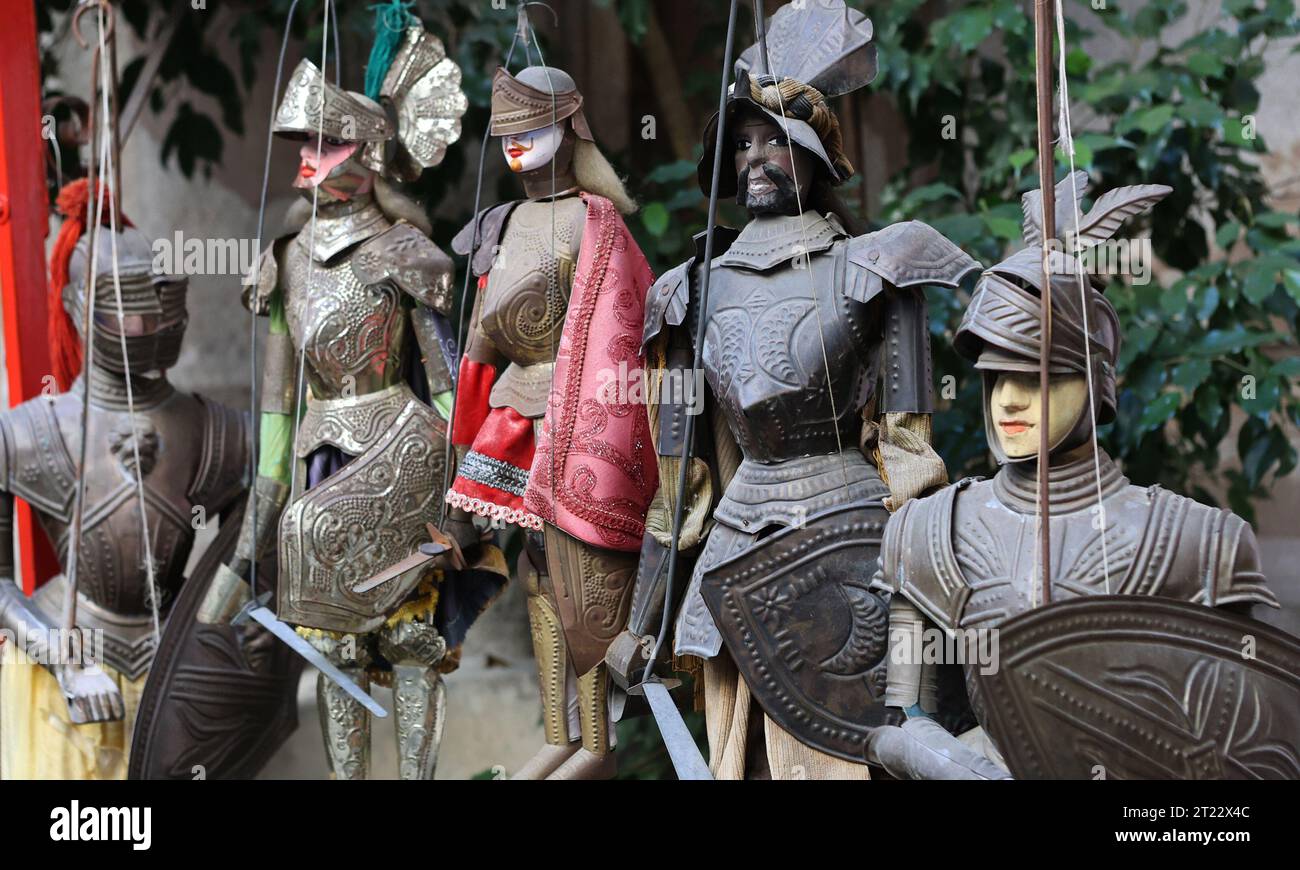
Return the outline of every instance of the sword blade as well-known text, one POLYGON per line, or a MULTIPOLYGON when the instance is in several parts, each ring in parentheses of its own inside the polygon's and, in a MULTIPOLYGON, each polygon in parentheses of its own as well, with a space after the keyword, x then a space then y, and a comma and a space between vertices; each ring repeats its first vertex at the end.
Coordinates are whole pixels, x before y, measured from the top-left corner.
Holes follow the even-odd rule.
POLYGON ((420 565, 433 560, 437 554, 429 555, 417 550, 418 551, 394 564, 352 588, 355 593, 362 593, 367 592, 394 579, 409 570, 420 565))
POLYGON ((643 690, 672 762, 679 779, 684 780, 713 780, 711 772, 673 700, 667 687, 660 681, 653 679, 640 684, 643 690))
POLYGON ((286 624, 282 622, 266 607, 257 607, 248 612, 250 616, 320 671, 378 718, 384 718, 388 715, 385 709, 340 670, 332 664, 318 651, 286 624))

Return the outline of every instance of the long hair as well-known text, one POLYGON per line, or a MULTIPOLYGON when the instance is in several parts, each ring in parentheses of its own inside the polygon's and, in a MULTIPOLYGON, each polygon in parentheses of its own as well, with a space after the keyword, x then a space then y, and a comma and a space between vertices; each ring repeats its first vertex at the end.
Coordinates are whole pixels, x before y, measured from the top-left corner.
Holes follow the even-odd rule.
POLYGON ((622 214, 629 215, 637 210, 637 204, 628 194, 622 181, 615 172, 612 166, 594 143, 578 137, 575 146, 573 162, 575 176, 580 189, 609 199, 622 214))

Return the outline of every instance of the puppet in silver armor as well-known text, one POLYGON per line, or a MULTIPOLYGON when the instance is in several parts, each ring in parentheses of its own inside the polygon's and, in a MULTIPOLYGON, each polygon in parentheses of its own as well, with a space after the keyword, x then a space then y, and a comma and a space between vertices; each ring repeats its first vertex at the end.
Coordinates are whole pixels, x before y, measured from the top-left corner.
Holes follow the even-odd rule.
MULTIPOLYGON (((245 415, 204 398, 175 390, 165 374, 176 362, 187 323, 187 280, 155 272, 150 242, 129 224, 116 235, 115 251, 122 309, 119 317, 110 230, 98 233, 91 267, 89 234, 74 244, 64 270, 56 263, 51 272, 66 275, 59 300, 53 283, 50 303, 64 320, 54 325, 66 335, 59 353, 72 348, 72 358, 54 359, 57 379, 76 375, 68 390, 36 397, 0 415, 0 626, 49 671, 48 675, 10 649, 3 669, 0 701, 6 778, 124 778, 130 734, 140 695, 155 654, 155 617, 165 621, 182 585, 199 518, 214 522, 235 507, 245 491, 249 444, 245 415), (29 600, 15 584, 11 529, 15 496, 32 505, 66 572, 73 554, 77 557, 76 627, 103 633, 103 653, 96 669, 66 664, 40 640, 53 628, 62 628, 68 584, 63 573, 41 586, 29 600), (80 541, 70 540, 77 482, 85 488, 80 541), (81 335, 88 285, 95 298, 92 334, 81 335), (80 371, 83 342, 93 344, 88 371, 80 371), (147 539, 137 494, 137 470, 142 479, 147 539), (153 590, 148 581, 146 542, 151 556, 153 590), (78 468, 84 434, 85 466, 78 468), (81 415, 88 390, 88 420, 81 415)), ((88 183, 80 181, 66 187, 58 202, 68 219, 63 231, 79 232, 88 183)))
POLYGON ((716 778, 865 777, 861 746, 885 713, 873 690, 873 671, 885 652, 886 605, 867 586, 889 510, 947 478, 928 442, 932 407, 924 285, 954 286, 977 265, 955 245, 924 223, 907 222, 864 234, 831 190, 853 175, 828 98, 866 85, 877 71, 870 21, 840 3, 783 6, 771 20, 765 60, 756 46, 743 53, 725 113, 707 126, 699 182, 708 194, 715 132, 724 138, 720 195, 735 196, 751 217, 738 234, 717 228, 706 311, 697 311, 702 265, 692 259, 661 276, 648 295, 644 340, 652 365, 674 373, 690 367, 693 343, 702 342, 707 398, 695 408, 661 390, 655 412, 661 486, 644 544, 631 622, 609 658, 620 678, 634 683, 663 598, 664 549, 670 545, 685 414, 702 412, 679 547, 695 557, 694 573, 676 612, 673 651, 701 659, 712 772, 716 778))
MULTIPOLYGON (((262 254, 246 291, 246 303, 270 320, 261 391, 260 455, 255 484, 256 522, 248 513, 233 562, 205 601, 203 619, 230 619, 246 601, 249 563, 278 545, 277 617, 292 626, 364 690, 373 680, 392 685, 402 779, 432 779, 443 722, 444 692, 441 673, 455 668, 464 631, 495 588, 462 590, 434 563, 420 564, 367 592, 353 588, 413 554, 428 537, 426 524, 437 520, 445 484, 446 414, 450 404, 452 337, 446 318, 452 303, 452 262, 431 240, 423 211, 394 185, 437 165, 460 134, 460 118, 466 109, 459 69, 446 55, 441 41, 413 20, 406 29, 376 100, 337 87, 308 59, 291 76, 275 117, 274 134, 301 144, 301 164, 296 184, 316 210, 297 233, 278 239, 262 254)), ((318 682, 318 707, 331 772, 339 779, 366 778, 370 764, 370 713, 323 675, 318 682)))
MULTIPOLYGON (((1043 282, 1039 191, 1025 194, 1025 249, 984 272, 954 340, 957 351, 973 362, 983 380, 985 436, 1001 468, 991 480, 969 479, 901 507, 886 527, 879 584, 892 594, 887 704, 909 714, 904 726, 880 728, 872 738, 871 755, 895 776, 914 778, 1007 778, 1006 761, 1020 775, 1139 777, 1265 775, 1269 769, 1300 771, 1294 736, 1279 741, 1297 714, 1267 708, 1288 669, 1294 694, 1300 653, 1266 625, 1229 614, 1277 604, 1262 575, 1254 533, 1242 518, 1160 488, 1134 486, 1095 440, 1095 427, 1116 415, 1116 364, 1120 349, 1119 320, 1098 276, 1076 277, 1088 247, 1109 240, 1126 218, 1145 211, 1171 191, 1166 186, 1144 185, 1116 189, 1100 197, 1078 226, 1079 248, 1054 254, 1050 290, 1053 309, 1052 347, 1043 348, 1039 320, 1043 282), (935 689, 941 666, 917 659, 924 632, 936 628, 945 632, 1001 632, 998 667, 964 661, 965 680, 978 727, 955 737, 936 722, 940 701, 935 689), (1049 370, 1051 604, 1043 608, 1038 533, 1039 358, 1047 353, 1049 370), (1252 671, 1238 648, 1217 662, 1209 644, 1230 618, 1241 622, 1227 637, 1258 636, 1271 677, 1252 671), (1254 692, 1264 715, 1235 727, 1254 692), (1190 638, 1202 647, 1179 654, 1190 638)), ((1080 172, 1057 185, 1058 229, 1073 227, 1073 202, 1084 197, 1088 176, 1080 172)))
POLYGON ((452 508, 445 529, 469 546, 476 538, 473 515, 521 526, 527 541, 517 569, 527 589, 529 617, 540 680, 546 745, 515 773, 516 778, 593 778, 613 775, 614 757, 605 651, 626 620, 645 515, 655 485, 653 456, 643 400, 614 382, 620 371, 639 376, 643 298, 653 275, 620 216, 635 209, 621 183, 596 146, 582 110, 583 97, 567 72, 537 65, 513 75, 499 68, 493 84, 491 134, 500 138, 505 159, 523 182, 526 199, 492 206, 477 216, 453 241, 454 251, 468 256, 479 285, 458 385, 453 438, 459 460, 456 478, 446 497, 452 508))

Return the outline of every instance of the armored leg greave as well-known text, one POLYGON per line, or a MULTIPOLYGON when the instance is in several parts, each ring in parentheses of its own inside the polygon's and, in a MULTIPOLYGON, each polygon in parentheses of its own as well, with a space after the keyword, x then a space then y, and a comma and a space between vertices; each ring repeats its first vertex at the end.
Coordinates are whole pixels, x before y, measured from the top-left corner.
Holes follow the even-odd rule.
POLYGON ((441 676, 435 669, 421 665, 397 664, 393 666, 393 686, 399 758, 399 775, 402 780, 431 780, 434 776, 445 716, 445 690, 441 676))
POLYGON ((595 755, 606 755, 612 747, 608 700, 609 678, 603 659, 608 646, 625 624, 631 601, 638 554, 593 547, 547 524, 544 531, 546 555, 555 609, 563 630, 563 639, 577 679, 579 723, 583 748, 595 755))
POLYGON ((564 635, 549 578, 538 566, 545 563, 545 557, 529 544, 519 558, 518 570, 525 587, 531 635, 538 672, 543 714, 543 726, 546 743, 563 747, 571 741, 568 724, 567 676, 567 653, 564 635))
MULTIPOLYGON (((364 707, 322 674, 318 676, 317 691, 318 708, 326 752, 334 779, 363 780, 368 778, 370 767, 370 715, 364 707)), ((365 668, 343 668, 344 673, 365 691, 369 689, 369 677, 365 668)))
POLYGON ((437 666, 446 655, 446 643, 433 625, 418 619, 410 619, 381 629, 378 635, 378 645, 381 653, 392 665, 400 777, 405 780, 430 780, 434 775, 445 715, 445 690, 437 666))

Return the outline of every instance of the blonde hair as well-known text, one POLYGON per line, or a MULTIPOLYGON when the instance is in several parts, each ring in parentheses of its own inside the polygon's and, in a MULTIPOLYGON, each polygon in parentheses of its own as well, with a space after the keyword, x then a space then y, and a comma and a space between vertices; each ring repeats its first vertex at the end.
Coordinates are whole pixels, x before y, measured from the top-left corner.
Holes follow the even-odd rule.
POLYGON ((609 199, 622 214, 629 215, 635 212, 638 207, 636 203, 627 193, 623 182, 618 176, 611 165, 594 143, 578 137, 575 146, 573 164, 576 180, 580 189, 609 199))

